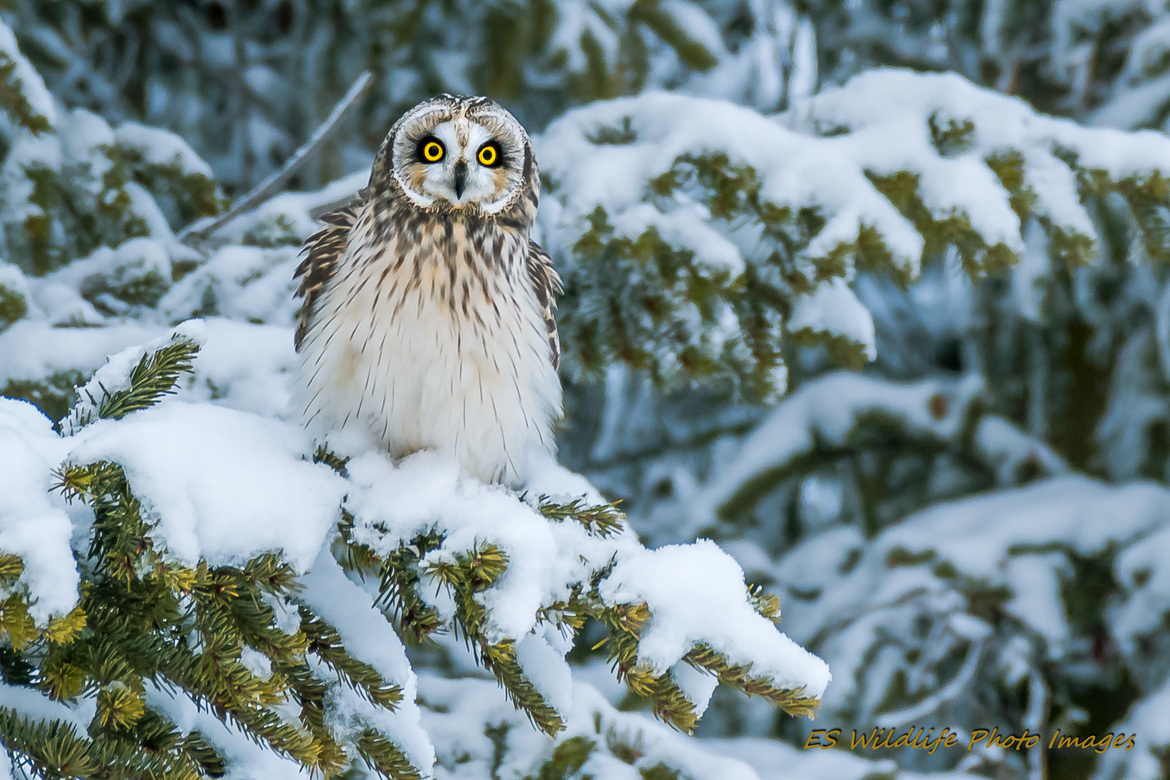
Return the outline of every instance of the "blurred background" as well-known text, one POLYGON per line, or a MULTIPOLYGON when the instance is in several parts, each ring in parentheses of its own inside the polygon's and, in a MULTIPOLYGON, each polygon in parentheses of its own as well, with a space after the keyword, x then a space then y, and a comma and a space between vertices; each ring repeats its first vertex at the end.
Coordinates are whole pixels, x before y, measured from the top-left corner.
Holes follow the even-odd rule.
MULTIPOLYGON (((1170 105, 1170 10, 1161 0, 213 0, 8 0, 0 14, 20 51, 0 40, 0 77, 32 67, 61 111, 7 89, 0 176, 0 394, 28 398, 60 418, 74 384, 114 351, 169 323, 200 315, 252 327, 240 341, 256 355, 215 362, 197 392, 238 407, 281 415, 292 345, 278 344, 293 320, 291 272, 311 214, 363 187, 373 153, 396 117, 419 100, 442 91, 488 95, 512 110, 532 135, 545 177, 540 230, 567 283, 562 310, 567 404, 560 459, 617 500, 652 545, 713 537, 738 559, 750 579, 781 596, 782 631, 829 662, 834 678, 815 726, 845 730, 918 726, 1046 735, 1037 750, 881 750, 851 764, 774 750, 771 739, 801 747, 813 725, 721 688, 699 728, 712 750, 749 758, 763 777, 910 777, 910 772, 1016 777, 1128 779, 1170 777, 1170 298, 1165 126, 1170 105), (288 159, 365 69, 373 86, 288 185, 293 190, 196 243, 175 237, 183 226, 220 211, 288 159), (1045 749, 1056 729, 1067 735, 1137 734, 1133 750, 1045 749), (41 118, 55 140, 31 132, 41 118)), ((639 706, 614 685, 587 640, 574 653, 583 675, 625 708, 639 706)))

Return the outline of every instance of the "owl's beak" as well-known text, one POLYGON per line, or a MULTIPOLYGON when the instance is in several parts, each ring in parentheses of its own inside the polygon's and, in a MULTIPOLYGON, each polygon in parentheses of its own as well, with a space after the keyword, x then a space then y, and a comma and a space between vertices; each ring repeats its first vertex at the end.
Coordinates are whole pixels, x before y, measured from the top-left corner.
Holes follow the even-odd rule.
POLYGON ((457 198, 461 199, 465 188, 466 178, 468 168, 467 163, 463 160, 459 160, 455 163, 454 170, 454 190, 457 198))

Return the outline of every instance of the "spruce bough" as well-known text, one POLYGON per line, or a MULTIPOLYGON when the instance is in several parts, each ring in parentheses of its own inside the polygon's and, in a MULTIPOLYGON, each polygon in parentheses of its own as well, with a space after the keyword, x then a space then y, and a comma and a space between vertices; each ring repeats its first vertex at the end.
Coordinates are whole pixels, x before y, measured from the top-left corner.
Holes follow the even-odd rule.
MULTIPOLYGON (((123 466, 113 461, 65 462, 56 472, 56 488, 70 503, 87 505, 93 512, 85 549, 75 551, 82 580, 74 610, 39 626, 30 613, 29 592, 20 582, 25 565, 17 554, 0 553, 0 676, 9 690, 24 688, 61 703, 92 702, 92 708, 61 708, 61 716, 47 719, 0 703, 0 741, 23 771, 38 777, 138 777, 193 778, 223 775, 231 760, 201 729, 180 726, 166 700, 185 698, 260 745, 325 777, 356 771, 391 778, 428 777, 431 767, 416 766, 393 734, 369 724, 355 735, 337 727, 332 685, 340 683, 377 708, 393 712, 402 703, 404 688, 349 651, 338 629, 303 600, 301 579, 277 551, 261 552, 240 566, 182 565, 156 541, 156 519, 135 494, 123 466), (93 711, 88 724, 77 720, 81 711, 93 711), (291 631, 282 615, 299 617, 291 631)), ((386 556, 353 539, 354 516, 339 507, 333 555, 355 580, 367 578, 379 605, 401 634, 417 641, 449 629, 461 638, 535 727, 553 736, 564 729, 564 717, 525 673, 514 641, 491 639, 483 594, 508 572, 509 558, 496 544, 482 543, 437 562, 426 558, 446 541, 441 528, 416 537, 386 556), (455 607, 452 615, 441 615, 426 591, 445 590, 455 607)), ((657 675, 639 660, 639 634, 653 617, 647 603, 606 604, 597 588, 613 566, 601 566, 566 599, 543 608, 538 619, 574 634, 591 620, 605 629, 607 652, 616 674, 668 724, 690 733, 698 713, 668 671, 657 675)), ((201 344, 182 328, 144 352, 117 387, 90 382, 62 427, 75 434, 94 424, 112 425, 165 399, 194 364, 201 344)), ((750 694, 765 696, 793 714, 810 714, 818 701, 798 690, 782 690, 706 645, 697 645, 683 660, 750 694)), ((613 539, 624 532, 624 516, 612 505, 590 506, 580 499, 562 503, 542 496, 524 499, 551 524, 576 523, 592 538, 613 539)), ((744 596, 763 617, 776 617, 776 599, 754 590, 744 596)), ((321 447, 314 459, 344 476, 348 460, 321 447)), ((564 760, 565 746, 550 761, 564 760)))

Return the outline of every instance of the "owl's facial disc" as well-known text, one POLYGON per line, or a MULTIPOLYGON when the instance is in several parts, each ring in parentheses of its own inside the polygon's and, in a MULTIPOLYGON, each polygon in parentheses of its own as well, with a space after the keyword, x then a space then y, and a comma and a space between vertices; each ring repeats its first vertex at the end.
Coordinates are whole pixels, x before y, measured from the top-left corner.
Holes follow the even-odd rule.
POLYGON ((398 168, 407 174, 399 178, 407 192, 420 206, 429 207, 441 200, 456 209, 464 209, 473 204, 486 214, 497 213, 512 201, 512 197, 522 184, 522 175, 524 150, 516 134, 494 117, 472 118, 458 115, 439 122, 422 134, 412 146, 403 150, 411 159, 399 162, 398 168))

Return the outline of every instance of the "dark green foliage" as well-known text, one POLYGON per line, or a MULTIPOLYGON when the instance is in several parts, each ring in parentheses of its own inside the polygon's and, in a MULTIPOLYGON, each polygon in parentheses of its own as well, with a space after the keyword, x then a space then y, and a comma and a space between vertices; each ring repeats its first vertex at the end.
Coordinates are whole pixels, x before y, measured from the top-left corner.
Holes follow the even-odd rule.
MULTIPOLYGON (((411 0, 389 4, 377 1, 309 0, 298 3, 240 3, 227 12, 217 4, 193 9, 181 3, 152 3, 119 6, 116 13, 105 6, 63 2, 16 3, 12 20, 19 41, 51 87, 72 86, 71 99, 86 108, 170 128, 203 150, 241 149, 219 171, 220 177, 236 188, 251 186, 292 151, 291 140, 307 138, 356 74, 366 68, 374 74, 375 93, 362 109, 361 119, 327 145, 300 177, 305 186, 321 185, 349 171, 342 167, 342 149, 349 144, 375 148, 397 116, 421 99, 454 88, 490 95, 512 108, 527 125, 538 127, 569 106, 637 91, 645 85, 655 59, 676 59, 682 74, 707 71, 723 56, 689 33, 667 2, 639 0, 622 9, 582 6, 579 33, 566 35, 556 26, 563 12, 553 0, 501 0, 440 2, 411 0), (93 71, 80 87, 71 83, 69 62, 25 30, 52 30, 50 38, 88 57, 93 71), (207 39, 224 34, 228 24, 240 46, 226 57, 191 57, 207 39), (265 139, 275 139, 275 151, 253 140, 252 126, 268 128, 265 139), (263 72, 264 90, 245 74, 263 72), (162 93, 172 96, 163 106, 150 97, 162 93), (198 112, 181 109, 198 100, 198 112)), ((203 182, 178 182, 184 198, 203 189, 203 182)), ((215 191, 203 191, 197 200, 209 207, 217 198, 215 191)))
POLYGON ((26 93, 27 85, 23 84, 17 74, 17 62, 7 53, 0 50, 0 108, 21 126, 35 133, 41 133, 49 130, 51 126, 48 118, 38 112, 30 102, 26 93))
POLYGON ((0 390, 0 396, 22 399, 34 404, 51 419, 60 419, 67 415, 77 396, 76 388, 86 380, 80 372, 70 370, 52 373, 40 380, 22 379, 10 379, 0 390))
POLYGON ((617 508, 617 502, 599 505, 588 505, 581 499, 576 499, 568 504, 551 502, 547 496, 541 496, 539 500, 539 511, 547 518, 558 521, 573 520, 581 524, 590 534, 604 538, 621 531, 625 524, 624 516, 617 508))
POLYGON ((549 759, 543 763, 538 774, 533 778, 526 778, 526 780, 567 780, 578 777, 577 773, 598 747, 595 741, 582 736, 575 736, 567 739, 557 745, 549 759))
MULTIPOLYGON (((358 758, 382 776, 407 780, 421 776, 389 738, 367 729, 350 756, 325 724, 328 690, 310 664, 317 663, 377 707, 395 708, 403 692, 345 649, 335 629, 297 600, 298 583, 293 570, 274 553, 261 554, 239 567, 176 564, 155 544, 151 527, 120 466, 114 463, 66 464, 59 473, 59 487, 69 500, 89 503, 94 513, 88 549, 79 562, 83 580, 77 609, 39 629, 33 622, 20 591, 11 594, 0 608, 0 676, 7 684, 29 686, 59 701, 93 696, 97 713, 84 734, 64 722, 35 722, 0 707, 0 741, 24 769, 40 777, 196 778, 223 774, 225 760, 198 730, 185 734, 177 730, 168 713, 149 704, 144 696, 150 686, 188 699, 275 751, 329 776, 342 772, 358 758), (300 613, 301 626, 290 633, 280 627, 273 602, 300 613), (262 676, 240 660, 245 649, 267 660, 272 672, 262 676), (300 714, 299 722, 287 719, 291 703, 300 714)), ((157 402, 189 367, 199 345, 179 336, 143 357, 131 372, 129 386, 92 400, 94 417, 116 419, 157 402)), ((0 554, 0 584, 11 588, 24 568, 17 555, 0 554)))
MULTIPOLYGON (((565 724, 526 677, 516 660, 513 642, 490 643, 483 633, 488 614, 477 596, 499 579, 509 562, 499 549, 489 544, 451 555, 447 561, 420 568, 421 558, 442 546, 443 536, 432 532, 401 546, 383 561, 370 548, 340 560, 347 568, 362 573, 380 572, 379 590, 384 603, 403 628, 421 638, 442 627, 432 608, 421 598, 420 589, 435 581, 450 591, 455 603, 454 632, 465 640, 481 664, 494 674, 513 702, 540 729, 555 736, 565 724)), ((605 566, 586 583, 581 583, 567 602, 551 604, 543 610, 541 619, 577 633, 589 618, 603 626, 608 634, 604 644, 615 672, 635 694, 647 700, 656 716, 683 732, 692 732, 698 716, 669 673, 654 675, 638 662, 639 633, 652 617, 646 604, 606 605, 597 589, 611 567, 605 566)), ((693 666, 717 675, 722 681, 751 695, 767 697, 792 715, 810 715, 819 701, 792 690, 777 689, 765 678, 753 676, 749 667, 733 665, 709 647, 697 645, 684 659, 693 666)), ((592 535, 604 538, 622 530, 625 518, 611 505, 588 507, 577 502, 567 505, 542 502, 540 509, 545 516, 558 521, 577 521, 592 535)), ((751 601, 759 613, 774 620, 778 613, 778 600, 756 588, 748 592, 751 601)))
POLYGON ((175 385, 181 375, 191 372, 193 361, 201 345, 187 336, 175 334, 168 344, 143 356, 130 372, 125 388, 106 388, 99 385, 96 390, 87 386, 80 391, 86 396, 70 416, 69 423, 72 428, 80 428, 96 419, 121 419, 132 412, 152 406, 166 395, 174 392, 175 385))
POLYGON ((28 307, 24 294, 0 284, 0 332, 22 318, 28 313, 28 307))

